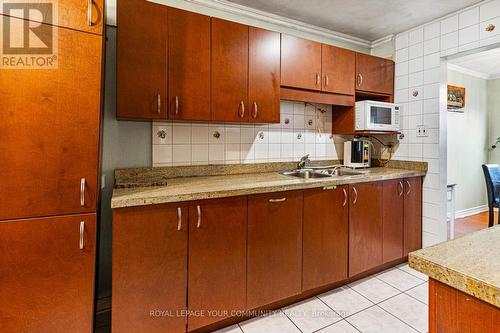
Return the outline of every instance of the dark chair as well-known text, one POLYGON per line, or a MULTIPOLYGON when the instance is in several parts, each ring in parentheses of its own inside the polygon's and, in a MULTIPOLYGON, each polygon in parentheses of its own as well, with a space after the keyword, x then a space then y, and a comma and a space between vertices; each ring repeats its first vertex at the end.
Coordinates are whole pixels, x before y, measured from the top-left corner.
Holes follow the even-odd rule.
MULTIPOLYGON (((488 197, 489 215, 489 227, 492 227, 494 223, 494 208, 500 208, 500 165, 490 164, 488 165, 482 165, 483 171, 485 176, 487 192, 488 197)), ((498 224, 500 224, 500 213, 499 211, 498 224)))

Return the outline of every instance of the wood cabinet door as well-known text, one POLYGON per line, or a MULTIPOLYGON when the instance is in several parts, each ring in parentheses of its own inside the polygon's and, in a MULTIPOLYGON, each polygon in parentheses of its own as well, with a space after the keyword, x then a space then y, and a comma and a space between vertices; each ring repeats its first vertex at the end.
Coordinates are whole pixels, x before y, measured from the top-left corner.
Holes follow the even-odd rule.
POLYGON ((167 7, 162 5, 142 0, 118 1, 117 8, 117 118, 128 119, 167 119, 167 43, 168 39, 167 30, 167 7))
POLYGON ((188 327, 189 331, 211 324, 229 317, 233 311, 244 311, 246 307, 246 250, 247 228, 247 197, 243 196, 192 202, 189 203, 189 252, 188 269, 189 273, 188 284, 188 309, 190 313, 204 313, 200 316, 192 316, 188 318, 188 327))
POLYGON ((212 18, 212 100, 212 120, 217 121, 236 121, 243 122, 248 121, 249 108, 247 103, 248 99, 248 62, 249 30, 248 26, 216 18, 212 18))
POLYGON ((103 31, 105 16, 104 11, 103 0, 84 1, 80 0, 49 1, 43 0, 32 0, 19 3, 21 2, 0 1, 0 14, 2 14, 22 19, 25 18, 35 22, 40 22, 79 31, 88 32, 101 35, 103 31))
POLYGON ((355 52, 329 45, 321 44, 322 56, 322 91, 327 92, 350 95, 355 95, 355 58, 356 60, 355 52))
POLYGON ((250 110, 249 119, 251 122, 264 123, 280 123, 280 51, 280 33, 270 31, 253 27, 249 27, 249 79, 248 106, 250 110))
POLYGON ((265 194, 254 195, 248 196, 247 286, 247 309, 253 309, 292 296, 300 294, 302 278, 302 233, 303 195, 302 191, 290 191, 265 194))
POLYGON ((386 263, 403 257, 403 240, 404 218, 403 208, 404 208, 404 179, 387 180, 383 182, 383 262, 386 263))
POLYGON ((211 120, 210 99, 210 86, 211 82, 210 63, 210 17, 187 11, 168 7, 168 67, 169 85, 168 89, 169 101, 169 119, 182 120, 202 120, 207 121, 211 120))
POLYGON ((394 93, 394 62, 390 60, 359 53, 356 53, 356 90, 393 95, 394 93))
POLYGON ((422 248, 422 177, 414 177, 410 178, 406 178, 404 182, 405 187, 404 200, 404 256, 408 255, 408 253, 422 248))
MULTIPOLYGON (((0 122, 0 160, 2 165, 0 175, 0 220, 44 216, 60 215, 95 211, 98 193, 99 154, 101 106, 100 100, 101 94, 102 36, 60 28, 58 32, 58 69, 26 70, 2 69, 0 77, 0 98, 2 118, 0 122)), ((13 27, 22 27, 21 19, 11 19, 18 21, 13 27)), ((43 24, 42 29, 49 26, 43 24)), ((43 33, 51 33, 49 29, 43 33)))
POLYGON ((335 189, 310 189, 304 191, 303 238, 303 290, 309 290, 347 279, 348 273, 348 186, 339 186, 335 189))
POLYGON ((382 218, 382 209, 383 184, 380 182, 369 182, 349 185, 350 193, 349 222, 349 278, 382 264, 382 244, 383 238, 382 229, 383 225, 382 218))
POLYGON ((67 332, 84 333, 92 332, 96 242, 96 214, 87 214, 0 222, 0 326, 2 332, 45 333, 63 333, 67 332))
POLYGON ((321 90, 321 43, 287 35, 282 33, 281 46, 281 85, 283 86, 314 90, 321 90))
POLYGON ((183 203, 166 204, 116 209, 113 212, 112 268, 112 332, 119 332, 140 333, 145 332, 165 332, 180 333, 186 330, 187 259, 188 241, 188 203, 183 203))

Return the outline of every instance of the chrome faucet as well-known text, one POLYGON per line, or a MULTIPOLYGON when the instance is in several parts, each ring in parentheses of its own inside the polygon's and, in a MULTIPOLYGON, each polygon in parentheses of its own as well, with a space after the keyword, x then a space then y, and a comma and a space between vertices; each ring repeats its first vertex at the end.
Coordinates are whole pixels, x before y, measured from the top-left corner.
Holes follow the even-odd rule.
POLYGON ((298 169, 302 169, 306 167, 306 164, 310 162, 309 156, 311 156, 308 154, 304 156, 303 156, 298 163, 298 169))

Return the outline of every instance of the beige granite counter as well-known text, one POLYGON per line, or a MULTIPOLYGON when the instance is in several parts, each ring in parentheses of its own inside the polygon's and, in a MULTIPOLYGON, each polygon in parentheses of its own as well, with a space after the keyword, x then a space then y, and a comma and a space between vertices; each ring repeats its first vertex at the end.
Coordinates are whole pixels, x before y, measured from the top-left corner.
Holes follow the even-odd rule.
MULTIPOLYGON (((252 173, 183 177, 166 179, 165 185, 157 186, 128 187, 122 186, 114 190, 111 204, 111 208, 117 208, 185 201, 243 195, 322 187, 326 186, 385 180, 426 175, 424 170, 410 170, 378 167, 363 170, 361 175, 342 176, 327 178, 303 179, 282 175, 279 171, 252 173)), ((121 182, 117 178, 117 183, 121 182)))
POLYGON ((419 271, 438 281, 500 308, 500 225, 490 228, 475 232, 460 238, 413 252, 409 254, 409 266, 419 271))

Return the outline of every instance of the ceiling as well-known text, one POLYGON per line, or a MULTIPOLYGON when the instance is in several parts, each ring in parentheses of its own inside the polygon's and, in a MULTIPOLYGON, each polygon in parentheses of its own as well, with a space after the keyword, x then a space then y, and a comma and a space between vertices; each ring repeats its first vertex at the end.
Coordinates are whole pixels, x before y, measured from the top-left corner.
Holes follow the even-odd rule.
POLYGON ((494 49, 473 54, 462 57, 456 59, 448 60, 448 65, 452 64, 449 69, 460 70, 463 72, 469 72, 469 74, 485 78, 486 79, 493 79, 500 78, 500 48, 494 49))
POLYGON ((475 0, 416 0, 412 1, 402 0, 309 0, 228 0, 230 2, 246 6, 327 29, 364 39, 371 42, 389 35, 398 33, 482 1, 475 0))

